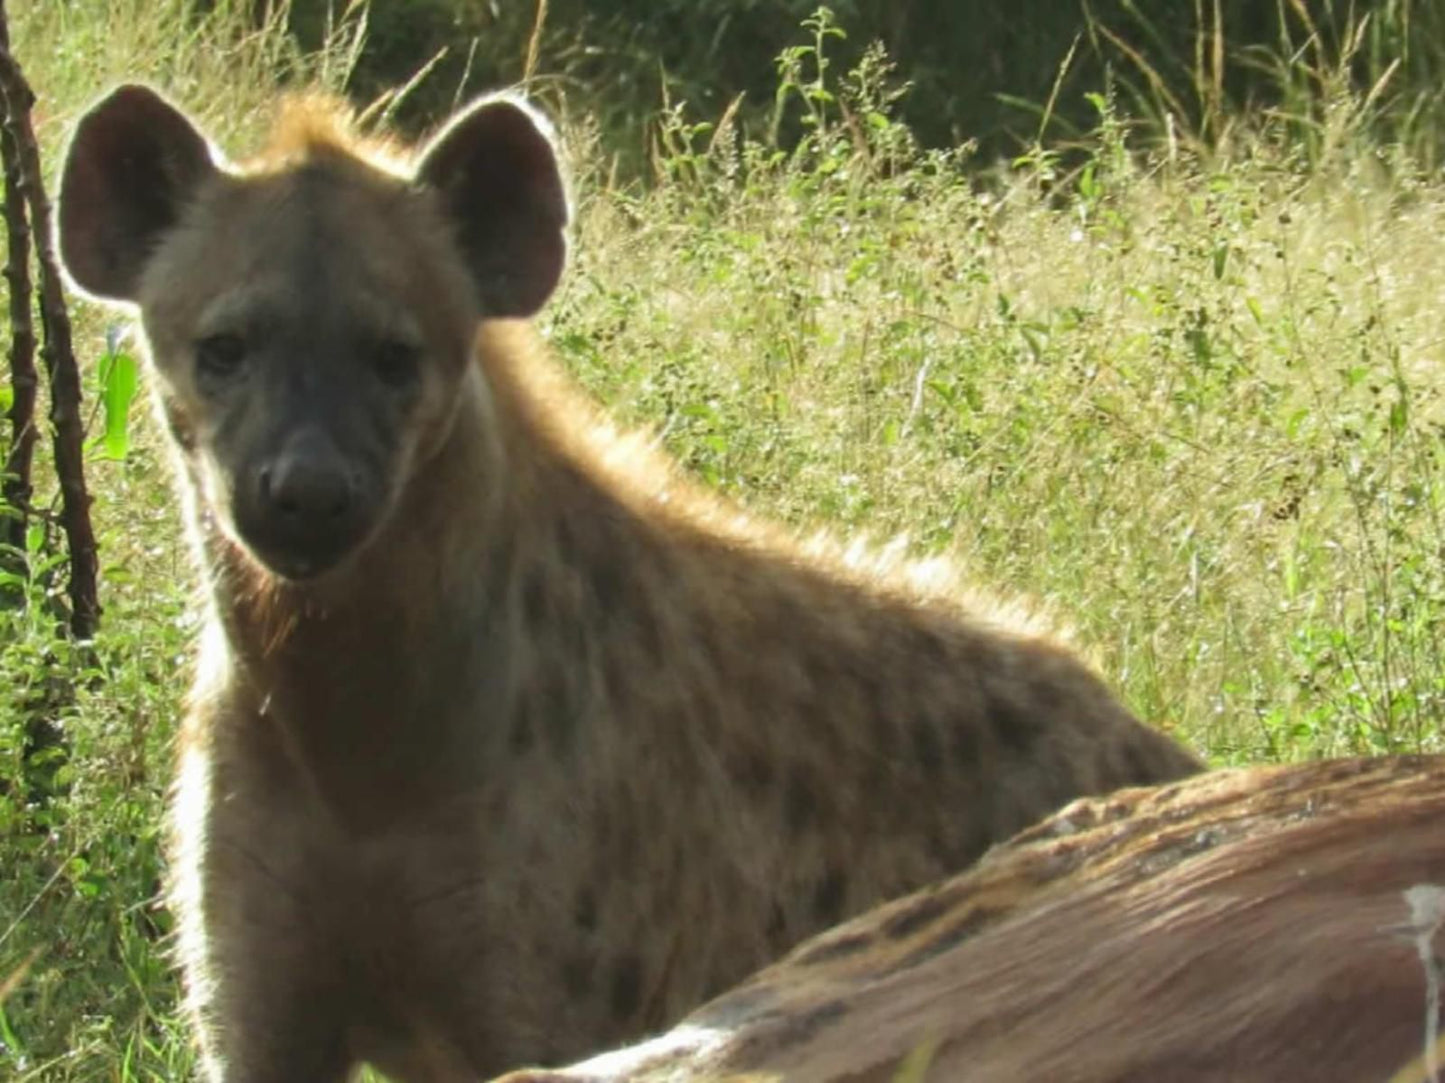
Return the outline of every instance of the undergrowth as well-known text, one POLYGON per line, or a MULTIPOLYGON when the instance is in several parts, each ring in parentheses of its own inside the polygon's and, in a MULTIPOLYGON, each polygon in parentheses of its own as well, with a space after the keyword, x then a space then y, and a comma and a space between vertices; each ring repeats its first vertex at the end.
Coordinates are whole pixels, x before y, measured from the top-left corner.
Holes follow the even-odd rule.
MULTIPOLYGON (((540 324, 556 356, 623 419, 649 428, 694 474, 755 509, 803 526, 908 538, 917 553, 950 552, 983 588, 1040 599, 1062 615, 1132 707, 1223 764, 1441 748, 1445 603, 1438 241, 1445 223, 1445 185, 1371 128, 1372 105, 1317 65, 1299 80, 1338 96, 1303 108, 1215 118, 1209 131, 1178 129, 1166 108, 1140 129, 1149 102, 1115 83, 1088 96, 1095 126, 1064 152, 1041 135, 1008 167, 981 169, 967 147, 924 151, 897 117, 907 88, 876 49, 850 72, 827 64, 841 27, 819 13, 779 61, 773 125, 805 133, 796 145, 743 134, 728 112, 706 116, 669 101, 656 125, 651 183, 619 185, 581 115, 570 120, 578 212, 572 271, 540 324)), ((55 539, 43 520, 30 541, 24 605, 0 610, 0 990, 0 1075, 21 1080, 173 1080, 193 1071, 163 950, 170 919, 153 903, 161 873, 160 808, 194 629, 192 589, 162 442, 142 409, 120 460, 98 442, 91 471, 103 567, 103 630, 92 645, 72 645, 55 631, 55 539)), ((170 90, 231 147, 250 143, 277 82, 343 88, 365 44, 365 5, 349 5, 320 52, 303 53, 277 28, 247 29, 228 4, 86 2, 28 8, 15 25, 16 51, 41 94, 42 136, 52 172, 68 125, 101 87, 143 76, 170 90)), ((78 338, 92 362, 106 353, 106 328, 85 309, 78 338)))

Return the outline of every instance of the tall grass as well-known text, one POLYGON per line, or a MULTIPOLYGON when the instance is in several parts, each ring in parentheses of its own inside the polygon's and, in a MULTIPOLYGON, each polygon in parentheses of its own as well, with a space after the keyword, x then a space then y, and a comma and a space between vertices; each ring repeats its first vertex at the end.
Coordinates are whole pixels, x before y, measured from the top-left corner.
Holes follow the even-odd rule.
POLYGON ((577 267, 553 316, 556 347, 597 391, 640 420, 660 419, 670 446, 704 476, 793 520, 911 533, 920 550, 952 550, 983 582, 1059 600, 1142 714, 1177 724, 1219 762, 1437 746, 1440 714, 1440 377, 1432 242, 1443 212, 1438 189, 1367 154, 1309 163, 1271 120, 1224 152, 1180 148, 1136 155, 1106 97, 1082 168, 1064 177, 1046 150, 983 184, 966 178, 957 154, 919 154, 857 88, 846 112, 795 86, 817 134, 787 158, 675 122, 665 143, 666 182, 639 198, 596 192, 584 218, 577 267))
POLYGON ((1195 0, 1186 35, 1171 19, 1152 18, 1138 5, 1126 2, 1127 18, 1110 21, 1089 11, 1083 33, 1094 55, 1109 58, 1114 84, 1128 100, 1130 110, 1156 137, 1184 134, 1212 147, 1231 140, 1242 121, 1246 141, 1259 133, 1251 121, 1267 116, 1275 133, 1313 161, 1336 152, 1357 156, 1386 148, 1427 169, 1440 162, 1445 143, 1445 8, 1418 0, 1278 0, 1277 4, 1245 6, 1220 0, 1195 0), (1237 36, 1240 21, 1251 25, 1248 35, 1237 36), (1266 25, 1273 31, 1272 39, 1260 39, 1266 25))
MULTIPOLYGON (((1083 95, 1115 82, 1133 113, 1215 136, 1243 112, 1268 108, 1316 124, 1322 110, 1370 96, 1374 124, 1423 160, 1439 161, 1445 63, 1445 9, 1433 0, 1060 0, 1031 6, 1026 17, 997 0, 836 0, 832 5, 850 36, 832 47, 841 69, 853 68, 871 42, 881 41, 906 69, 914 89, 902 106, 907 124, 930 147, 977 139, 987 158, 1014 154, 1036 129, 1039 109, 1065 64, 1047 135, 1052 142, 1082 134, 1094 119, 1083 95)), ((636 165, 640 125, 665 95, 716 116, 741 93, 738 121, 758 135, 768 123, 777 54, 793 43, 796 27, 816 6, 809 0, 549 0, 540 41, 541 73, 530 88, 583 101, 629 168, 636 165)), ((403 81, 424 65, 429 73, 399 115, 408 125, 444 109, 459 84, 474 88, 523 78, 536 7, 532 0, 487 4, 456 0, 395 0, 371 7, 372 45, 360 59, 354 88, 364 97, 403 81)), ((327 14, 346 6, 337 0, 288 0, 289 22, 306 42, 324 41, 327 14)))
MULTIPOLYGON (((1404 128, 1377 124, 1382 94, 1329 83, 1308 47, 1261 57, 1299 80, 1296 104, 1244 115, 1224 98, 1206 124, 1116 80, 1084 100, 1094 119, 1064 155, 1048 128, 1010 168, 982 170, 967 149, 923 151, 900 118, 901 82, 876 50, 852 71, 826 61, 839 41, 826 17, 816 17, 785 56, 769 115, 803 136, 786 150, 763 129, 748 139, 731 112, 670 103, 653 128, 650 183, 619 185, 583 118, 573 118, 579 214, 573 269, 541 325, 557 357, 622 417, 650 428, 691 470, 753 508, 799 525, 906 538, 917 553, 949 552, 987 589, 1039 598, 1063 614, 1131 705, 1222 763, 1441 747, 1445 601, 1438 239, 1445 224, 1445 185, 1415 159, 1404 128)), ((142 416, 126 461, 93 463, 107 611, 93 652, 73 653, 45 617, 42 575, 31 608, 0 612, 0 976, 21 975, 0 1005, 0 1076, 22 1080, 172 1080, 192 1071, 163 949, 169 918, 152 904, 160 871, 158 812, 192 632, 189 572, 159 436, 142 416), (69 751, 39 774, 20 737, 37 713, 62 724, 69 751)), ((256 29, 249 4, 80 0, 21 11, 15 48, 42 96, 42 132, 53 169, 67 125, 106 83, 139 75, 166 87, 231 147, 249 143, 278 82, 343 87, 365 49, 366 6, 340 6, 323 49, 306 53, 273 22, 256 29)), ((106 328, 86 310, 77 342, 99 357, 106 328)), ((1360 24, 1350 59, 1369 47, 1371 24, 1360 24)))

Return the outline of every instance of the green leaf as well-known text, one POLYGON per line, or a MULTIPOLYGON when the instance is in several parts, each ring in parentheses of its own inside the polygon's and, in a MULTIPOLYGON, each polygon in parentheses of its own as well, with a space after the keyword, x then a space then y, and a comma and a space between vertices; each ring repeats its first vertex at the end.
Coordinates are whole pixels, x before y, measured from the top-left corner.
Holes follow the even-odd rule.
POLYGON ((1222 280, 1226 268, 1229 255, 1229 246, 1225 244, 1217 244, 1213 252, 1213 273, 1216 280, 1222 280))
POLYGON ((1408 405, 1406 399, 1400 399, 1391 405, 1389 413, 1389 427, 1392 435, 1398 436, 1403 433, 1408 424, 1408 405))
POLYGON ((138 388, 137 364, 133 356, 123 350, 105 355, 100 368, 104 417, 104 431, 100 441, 106 457, 115 460, 124 460, 129 450, 129 412, 138 388))

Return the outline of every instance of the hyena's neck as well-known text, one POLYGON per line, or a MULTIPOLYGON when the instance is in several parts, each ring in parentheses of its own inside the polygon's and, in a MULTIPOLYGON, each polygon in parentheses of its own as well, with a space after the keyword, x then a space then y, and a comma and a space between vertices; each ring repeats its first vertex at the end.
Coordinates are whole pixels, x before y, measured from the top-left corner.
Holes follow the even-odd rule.
POLYGON ((394 792, 423 777, 437 794, 446 791, 448 770, 457 790, 472 787, 508 737, 507 719, 521 697, 539 694, 538 682, 573 681, 590 659, 588 630, 599 604, 614 604, 587 585, 590 579, 619 577, 615 564, 635 559, 623 537, 638 527, 614 493, 532 425, 532 414, 490 394, 479 370, 467 389, 450 436, 422 468, 385 529, 341 576, 312 587, 279 583, 201 516, 201 534, 216 608, 234 663, 245 670, 252 711, 274 720, 335 805, 354 808, 360 823, 377 792, 394 792))
MULTIPOLYGON (((365 811, 377 793, 394 793, 440 772, 444 791, 448 769, 489 760, 484 731, 462 721, 481 703, 504 701, 509 651, 506 580, 512 542, 488 520, 508 497, 498 478, 495 441, 488 437, 484 402, 472 387, 465 396, 446 444, 428 457, 384 528, 347 567, 312 584, 289 584, 268 574, 203 512, 196 523, 214 604, 237 680, 239 722, 265 715, 335 806, 365 811), (477 690, 474 701, 457 691, 470 685, 477 690)), ((475 780, 460 776, 452 780, 461 789, 475 780)))

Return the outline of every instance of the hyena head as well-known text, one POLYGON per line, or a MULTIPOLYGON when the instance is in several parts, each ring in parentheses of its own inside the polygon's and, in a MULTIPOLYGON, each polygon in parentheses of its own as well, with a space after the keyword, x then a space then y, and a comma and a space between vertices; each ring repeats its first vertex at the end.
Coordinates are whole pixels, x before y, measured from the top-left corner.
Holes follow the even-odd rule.
POLYGON ((319 121, 292 121, 293 132, 256 167, 229 167, 183 113, 146 87, 124 86, 103 99, 79 122, 64 165, 58 220, 62 260, 75 284, 94 297, 138 307, 156 377, 160 407, 203 500, 221 528, 265 569, 288 580, 309 579, 339 566, 381 533, 407 488, 452 429, 479 319, 529 316, 545 302, 563 269, 568 203, 550 138, 530 110, 507 98, 485 99, 458 115, 406 168, 392 166, 319 121))

